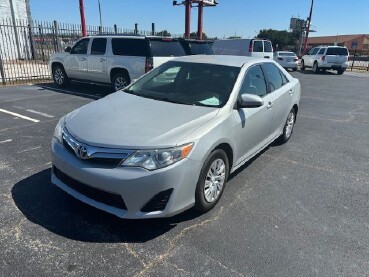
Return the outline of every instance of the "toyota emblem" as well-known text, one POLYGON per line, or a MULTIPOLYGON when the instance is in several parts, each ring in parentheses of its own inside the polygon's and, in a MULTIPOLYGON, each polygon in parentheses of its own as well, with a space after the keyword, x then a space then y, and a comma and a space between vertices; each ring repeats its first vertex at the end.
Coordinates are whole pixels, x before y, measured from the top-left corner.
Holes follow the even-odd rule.
POLYGON ((76 154, 79 158, 84 159, 86 159, 88 154, 87 148, 86 147, 82 145, 78 145, 77 149, 76 150, 76 154))

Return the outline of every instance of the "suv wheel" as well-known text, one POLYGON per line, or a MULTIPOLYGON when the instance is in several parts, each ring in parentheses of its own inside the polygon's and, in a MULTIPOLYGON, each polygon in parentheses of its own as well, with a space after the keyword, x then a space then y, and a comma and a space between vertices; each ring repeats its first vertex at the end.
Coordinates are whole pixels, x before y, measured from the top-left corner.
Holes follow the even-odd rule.
POLYGON ((316 62, 314 62, 313 67, 313 72, 315 73, 319 73, 320 69, 319 70, 318 63, 316 62))
POLYGON ((56 84, 60 87, 64 87, 68 85, 69 83, 69 79, 66 74, 64 69, 63 66, 59 65, 54 65, 52 71, 53 79, 55 83, 56 84))
POLYGON ((337 70, 338 75, 342 75, 345 71, 344 69, 341 69, 337 70))
POLYGON ((200 174, 199 180, 197 184, 195 195, 195 209, 202 212, 206 212, 212 209, 216 205, 220 198, 223 192, 228 178, 229 170, 229 162, 226 154, 222 149, 217 149, 211 153, 204 163, 203 167, 200 174))
POLYGON ((301 70, 305 70, 304 60, 301 60, 300 70, 301 68, 301 70))
POLYGON ((120 73, 115 74, 112 79, 112 88, 114 91, 118 91, 122 89, 123 89, 130 84, 129 78, 127 74, 122 72, 118 72, 120 73))

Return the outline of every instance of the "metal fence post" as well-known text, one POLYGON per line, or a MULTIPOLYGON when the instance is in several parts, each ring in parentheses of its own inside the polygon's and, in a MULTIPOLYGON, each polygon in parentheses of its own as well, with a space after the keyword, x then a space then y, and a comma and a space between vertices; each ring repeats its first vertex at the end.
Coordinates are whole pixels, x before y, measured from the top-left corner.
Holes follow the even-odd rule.
POLYGON ((36 59, 35 54, 35 50, 33 42, 33 39, 32 28, 30 24, 28 24, 29 35, 30 47, 32 59, 34 60, 36 59))
POLYGON ((0 52, 0 72, 2 80, 2 84, 5 85, 6 85, 5 76, 4 67, 3 69, 3 64, 1 54, 0 52))
POLYGON ((353 69, 354 64, 355 60, 356 54, 356 49, 355 49, 352 63, 351 68, 351 72, 353 69))
POLYGON ((55 52, 59 52, 60 50, 59 51, 58 35, 58 26, 57 21, 54 20, 53 23, 53 30, 54 47, 55 52))
POLYGON ((117 26, 118 25, 114 24, 114 33, 117 34, 117 26))
POLYGON ((138 25, 139 24, 135 23, 135 27, 134 34, 138 34, 138 25))
POLYGON ((40 42, 41 50, 42 60, 45 61, 45 55, 43 47, 44 41, 44 39, 41 25, 39 25, 38 29, 39 27, 40 42))

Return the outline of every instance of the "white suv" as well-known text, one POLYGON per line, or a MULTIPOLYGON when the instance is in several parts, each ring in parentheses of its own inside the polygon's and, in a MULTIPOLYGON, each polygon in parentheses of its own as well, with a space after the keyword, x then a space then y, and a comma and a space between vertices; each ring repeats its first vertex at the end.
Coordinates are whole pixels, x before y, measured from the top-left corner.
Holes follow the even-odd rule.
POLYGON ((177 39, 165 37, 158 37, 127 35, 106 35, 102 36, 85 37, 76 42, 74 46, 66 48, 65 52, 52 55, 50 62, 50 68, 54 82, 59 86, 63 87, 69 84, 70 80, 74 80, 93 83, 111 84, 114 91, 120 90, 131 83, 131 81, 138 78, 153 68, 177 56, 185 56, 185 50, 177 39))
POLYGON ((348 61, 349 53, 347 47, 337 46, 320 46, 311 49, 308 53, 303 56, 301 62, 301 70, 303 70, 307 67, 312 67, 314 73, 318 73, 320 70, 325 71, 328 69, 338 70, 337 71, 339 75, 343 74, 348 67, 348 61))

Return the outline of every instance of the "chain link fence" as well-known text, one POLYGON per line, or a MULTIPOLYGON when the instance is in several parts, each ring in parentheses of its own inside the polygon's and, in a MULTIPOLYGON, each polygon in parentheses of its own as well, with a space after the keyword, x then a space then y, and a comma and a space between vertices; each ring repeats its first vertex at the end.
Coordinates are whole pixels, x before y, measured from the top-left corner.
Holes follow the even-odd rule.
MULTIPOLYGON (((66 47, 71 46, 82 36, 81 29, 81 25, 66 23, 37 21, 17 20, 6 19, 0 22, 0 82, 4 85, 10 84, 31 83, 51 79, 48 64, 50 57, 53 53, 63 51, 66 47)), ((87 31, 88 35, 106 34, 126 34, 157 35, 162 32, 139 30, 137 26, 133 29, 122 28, 116 25, 108 27, 92 26, 87 26, 87 31)), ((180 37, 180 35, 171 35, 174 37, 180 37)))

